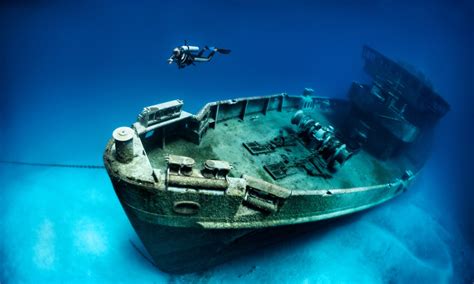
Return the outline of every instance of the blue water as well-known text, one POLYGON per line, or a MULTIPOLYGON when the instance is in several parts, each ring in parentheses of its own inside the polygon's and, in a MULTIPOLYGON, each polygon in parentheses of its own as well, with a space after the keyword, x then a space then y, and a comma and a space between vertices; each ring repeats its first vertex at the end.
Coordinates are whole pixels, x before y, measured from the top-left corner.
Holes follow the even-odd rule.
POLYGON ((366 43, 392 58, 403 60, 421 69, 451 105, 451 112, 438 124, 433 154, 416 183, 406 194, 389 203, 272 247, 261 250, 203 273, 180 276, 167 275, 154 268, 131 245, 137 238, 119 204, 105 171, 0 165, 0 283, 103 282, 206 283, 234 282, 263 283, 471 283, 474 279, 473 248, 474 241, 473 200, 471 173, 472 147, 470 143, 474 86, 474 7, 469 1, 344 1, 331 3, 324 1, 152 1, 136 4, 113 1, 83 1, 77 3, 62 1, 25 1, 4 1, 0 5, 0 120, 2 126, 0 140, 0 160, 86 164, 101 164, 102 151, 113 130, 118 126, 130 125, 144 106, 178 98, 184 99, 186 110, 195 112, 208 101, 283 92, 298 94, 305 87, 312 87, 319 96, 344 97, 352 80, 369 80, 362 71, 361 46, 366 43), (233 52, 227 56, 216 55, 212 62, 179 70, 165 63, 172 48, 186 40, 194 44, 230 48, 233 52))

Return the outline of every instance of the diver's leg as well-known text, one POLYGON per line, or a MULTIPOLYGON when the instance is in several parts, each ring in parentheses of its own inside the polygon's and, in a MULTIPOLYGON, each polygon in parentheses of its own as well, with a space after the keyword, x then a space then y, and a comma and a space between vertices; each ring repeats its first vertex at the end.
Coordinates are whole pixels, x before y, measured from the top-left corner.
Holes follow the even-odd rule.
POLYGON ((204 48, 203 50, 202 48, 196 56, 197 57, 202 57, 202 56, 206 49, 204 48))
POLYGON ((216 51, 216 49, 213 49, 209 54, 207 57, 197 56, 194 58, 194 61, 199 62, 206 62, 211 60, 211 59, 214 55, 216 51))
POLYGON ((212 60, 211 59, 214 55, 215 54, 217 49, 215 48, 213 49, 212 50, 207 57, 208 60, 212 60))

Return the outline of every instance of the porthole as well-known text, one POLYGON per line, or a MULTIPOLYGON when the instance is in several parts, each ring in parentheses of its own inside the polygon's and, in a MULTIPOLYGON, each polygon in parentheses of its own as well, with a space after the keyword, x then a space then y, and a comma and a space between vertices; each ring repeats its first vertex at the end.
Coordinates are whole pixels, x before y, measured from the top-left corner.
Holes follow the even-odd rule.
POLYGON ((174 203, 173 207, 173 211, 178 214, 183 215, 193 215, 197 214, 200 208, 200 204, 196 202, 190 201, 178 201, 174 203))

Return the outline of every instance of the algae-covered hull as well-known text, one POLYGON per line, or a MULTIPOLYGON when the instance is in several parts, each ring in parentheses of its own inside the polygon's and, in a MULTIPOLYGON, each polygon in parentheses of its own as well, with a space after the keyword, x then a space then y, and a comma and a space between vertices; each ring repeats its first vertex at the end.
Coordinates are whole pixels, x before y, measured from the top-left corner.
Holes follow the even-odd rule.
POLYGON ((104 153, 104 162, 118 197, 138 235, 157 266, 166 272, 183 273, 202 270, 250 250, 275 241, 281 236, 314 221, 332 218, 362 210, 384 202, 404 192, 413 180, 428 156, 434 125, 449 109, 447 103, 419 79, 389 59, 369 48, 364 47, 365 70, 375 78, 371 85, 352 83, 348 100, 313 97, 311 89, 305 89, 302 96, 277 95, 236 99, 209 103, 195 115, 182 111, 183 101, 177 100, 145 108, 133 126, 117 128, 104 153), (405 82, 402 89, 399 82, 405 82))

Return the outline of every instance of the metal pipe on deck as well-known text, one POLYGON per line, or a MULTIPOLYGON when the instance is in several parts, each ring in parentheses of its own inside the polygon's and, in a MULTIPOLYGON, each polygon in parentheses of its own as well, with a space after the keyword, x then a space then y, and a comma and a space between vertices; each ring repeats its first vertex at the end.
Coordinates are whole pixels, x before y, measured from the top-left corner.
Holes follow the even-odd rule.
POLYGON ((209 178, 191 177, 178 175, 174 175, 170 174, 168 177, 168 185, 177 187, 194 188, 207 189, 224 190, 228 188, 228 183, 226 179, 213 179, 209 178))

